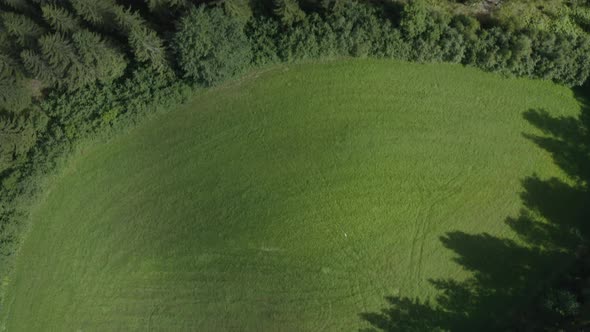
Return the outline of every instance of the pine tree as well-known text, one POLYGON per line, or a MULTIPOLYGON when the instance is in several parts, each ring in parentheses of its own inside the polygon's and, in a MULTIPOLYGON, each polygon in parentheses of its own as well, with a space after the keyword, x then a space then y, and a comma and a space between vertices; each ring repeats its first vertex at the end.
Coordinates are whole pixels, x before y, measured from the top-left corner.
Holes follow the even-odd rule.
POLYGON ((41 55, 31 50, 25 50, 21 52, 20 57, 23 64, 28 73, 37 80, 41 81, 43 85, 50 87, 56 86, 57 75, 54 71, 52 67, 43 59, 41 55))
POLYGON ((30 14, 35 12, 35 8, 26 0, 1 0, 0 3, 2 3, 18 12, 23 13, 28 13, 30 14))
POLYGON ((70 39, 59 32, 43 36, 39 40, 41 55, 29 50, 21 52, 21 58, 27 70, 34 77, 40 80, 47 86, 74 90, 97 81, 104 83, 108 83, 121 76, 127 65, 124 54, 103 40, 99 34, 84 29, 73 33, 70 39))
POLYGON ((71 36, 78 52, 82 64, 81 68, 87 72, 79 73, 87 78, 80 82, 92 82, 97 80, 103 83, 107 83, 112 81, 122 75, 127 65, 124 55, 119 51, 102 40, 98 34, 85 30, 80 30, 71 36))
POLYGON ((35 143, 37 138, 35 124, 36 120, 32 118, 30 113, 16 115, 12 114, 4 114, 0 116, 0 172, 15 166, 25 160, 26 154, 35 143))
POLYGON ((159 71, 166 67, 166 56, 163 41, 154 30, 148 28, 146 22, 137 12, 118 6, 114 11, 118 29, 122 33, 127 36, 129 44, 137 61, 149 64, 153 68, 159 71))
POLYGON ((291 25, 294 23, 302 21, 305 17, 305 13, 301 9, 298 4, 297 0, 274 0, 274 13, 280 20, 284 25, 291 25))
POLYGON ((14 38, 18 45, 25 48, 33 48, 36 40, 46 31, 44 29, 31 19, 24 15, 8 12, 0 13, 0 19, 3 25, 10 36, 14 38))
POLYGON ((145 0, 151 12, 160 12, 173 10, 179 8, 186 8, 191 3, 186 0, 145 0))
POLYGON ((235 18, 243 24, 245 25, 253 16, 253 12, 251 6, 250 1, 246 0, 225 0, 221 3, 226 14, 235 18))
POLYGON ((42 36, 38 41, 43 57, 53 69, 54 73, 63 77, 67 69, 78 61, 75 49, 71 43, 71 41, 61 33, 53 33, 42 36))
POLYGON ((71 88, 78 79, 72 76, 77 74, 80 64, 78 57, 70 40, 60 33, 53 33, 41 37, 38 41, 41 51, 41 55, 31 50, 26 50, 21 53, 21 58, 26 69, 34 77, 39 80, 46 86, 50 87, 71 88))
POLYGON ((53 30, 61 32, 71 32, 81 29, 80 20, 67 10, 64 8, 59 7, 53 4, 41 6, 43 17, 47 23, 51 26, 53 30))
POLYGON ((154 31, 143 26, 131 30, 129 37, 129 43, 137 61, 147 63, 156 70, 162 70, 166 67, 165 55, 165 51, 163 46, 163 42, 154 31))
POLYGON ((6 30, 0 28, 0 52, 7 54, 12 53, 15 49, 19 50, 19 47, 15 47, 14 42, 13 44, 12 39, 6 30))
POLYGON ((69 0, 73 8, 80 17, 94 26, 102 29, 106 31, 112 31, 115 23, 115 17, 113 8, 117 6, 113 0, 69 0))
POLYGON ((23 74, 19 69, 18 63, 15 60, 4 54, 0 54, 0 110, 12 112, 19 112, 30 105, 31 99, 31 89, 28 88, 23 74))
POLYGON ((94 82, 96 75, 95 68, 92 66, 87 66, 86 64, 79 61, 76 61, 71 64, 63 74, 64 75, 58 86, 64 88, 68 90, 73 91, 90 84, 94 82))
POLYGON ((127 36, 132 30, 141 27, 144 23, 143 19, 138 12, 134 11, 130 8, 125 9, 124 7, 120 6, 116 6, 113 10, 115 16, 115 20, 119 31, 127 36))

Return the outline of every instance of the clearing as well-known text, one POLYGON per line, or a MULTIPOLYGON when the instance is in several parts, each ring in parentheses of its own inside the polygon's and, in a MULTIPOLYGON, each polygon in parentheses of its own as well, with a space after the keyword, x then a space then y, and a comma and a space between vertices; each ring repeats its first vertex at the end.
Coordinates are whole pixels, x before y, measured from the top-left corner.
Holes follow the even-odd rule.
POLYGON ((333 62, 277 66, 197 94, 187 105, 149 120, 104 144, 97 144, 72 158, 32 210, 31 229, 22 247, 2 313, 8 331, 201 330, 299 330, 353 330, 367 325, 358 315, 386 307, 385 296, 398 295, 427 298, 437 295, 429 278, 466 278, 470 273, 452 259, 456 256, 439 241, 450 230, 515 238, 504 219, 519 214, 521 181, 526 175, 562 176, 549 154, 522 135, 539 132, 523 118, 524 111, 543 109, 556 116, 575 115, 581 108, 569 89, 548 82, 506 78, 457 65, 419 64, 380 60, 349 60, 333 62))

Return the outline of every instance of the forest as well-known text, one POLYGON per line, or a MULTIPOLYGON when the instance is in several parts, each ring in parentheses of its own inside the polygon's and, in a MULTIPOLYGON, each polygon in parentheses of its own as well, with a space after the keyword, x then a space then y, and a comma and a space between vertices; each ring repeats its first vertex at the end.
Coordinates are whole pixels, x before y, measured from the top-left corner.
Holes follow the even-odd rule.
MULTIPOLYGON (((43 179, 57 169, 81 142, 104 139, 136 124, 144 118, 164 111, 187 100, 193 91, 218 85, 254 69, 279 64, 356 57, 386 59, 423 63, 443 62, 460 64, 507 76, 547 80, 583 91, 590 72, 590 6, 586 1, 548 2, 547 8, 560 7, 554 22, 548 19, 538 24, 518 20, 518 16, 500 15, 492 9, 483 12, 472 9, 482 1, 448 1, 435 4, 424 0, 390 1, 318 0, 271 0, 265 1, 227 0, 215 1, 159 0, 132 1, 122 0, 1 0, 0 9, 0 278, 4 278, 10 273, 22 234, 27 228, 28 203, 38 195, 43 179)), ((566 282, 568 291, 554 290, 551 285, 544 291, 551 300, 556 318, 547 325, 560 326, 580 317, 577 307, 585 290, 566 282)), ((585 278, 584 257, 580 257, 577 265, 559 281, 585 278)), ((512 0, 485 4, 516 8, 512 0)), ((535 313, 527 313, 526 322, 533 322, 535 313)))

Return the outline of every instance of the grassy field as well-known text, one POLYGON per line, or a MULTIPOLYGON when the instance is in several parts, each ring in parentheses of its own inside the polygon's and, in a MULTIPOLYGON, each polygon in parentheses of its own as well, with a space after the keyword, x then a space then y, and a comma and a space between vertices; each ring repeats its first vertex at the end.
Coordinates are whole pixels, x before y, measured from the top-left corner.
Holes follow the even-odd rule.
POLYGON ((506 78, 455 65, 426 65, 370 60, 339 62, 275 67, 197 94, 188 105, 151 120, 105 144, 98 144, 74 156, 32 210, 32 226, 17 260, 17 268, 8 285, 6 302, 2 313, 7 331, 204 330, 288 331, 353 330, 367 325, 358 315, 386 307, 385 296, 394 295, 429 298, 437 295, 428 278, 465 279, 470 273, 453 261, 454 253, 444 247, 439 238, 451 230, 514 237, 504 220, 520 211, 521 179, 536 172, 539 176, 561 175, 548 154, 522 135, 538 131, 523 118, 523 112, 541 108, 555 115, 575 115, 580 107, 569 89, 546 82, 506 78))

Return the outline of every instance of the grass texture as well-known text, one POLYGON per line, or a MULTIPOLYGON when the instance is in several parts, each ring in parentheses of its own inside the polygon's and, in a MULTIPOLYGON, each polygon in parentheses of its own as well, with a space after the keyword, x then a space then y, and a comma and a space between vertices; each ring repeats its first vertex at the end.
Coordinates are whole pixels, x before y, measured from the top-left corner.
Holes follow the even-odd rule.
POLYGON ((520 211, 521 180, 527 175, 562 176, 549 155, 522 135, 538 131, 523 118, 524 111, 541 108, 555 115, 574 115, 580 110, 571 90, 548 82, 506 78, 457 65, 420 64, 375 60, 349 60, 335 62, 276 66, 197 94, 187 105, 152 119, 104 144, 97 144, 76 154, 50 185, 31 213, 31 228, 19 254, 2 313, 7 331, 183 331, 287 331, 354 330, 366 326, 358 314, 381 309, 390 294, 432 299, 437 291, 426 281, 431 278, 454 278, 460 281, 469 276, 439 240, 449 230, 514 237, 504 220, 520 211))

